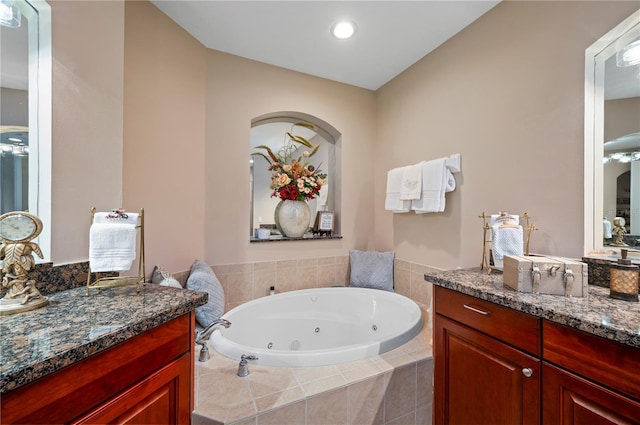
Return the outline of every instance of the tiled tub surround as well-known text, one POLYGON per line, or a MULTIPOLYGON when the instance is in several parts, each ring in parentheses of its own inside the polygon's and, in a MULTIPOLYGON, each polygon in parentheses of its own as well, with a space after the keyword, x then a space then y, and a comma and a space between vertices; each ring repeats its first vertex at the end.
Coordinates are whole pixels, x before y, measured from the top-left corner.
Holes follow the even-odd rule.
MULTIPOLYGON (((424 327, 421 333, 403 346, 373 358, 330 366, 302 368, 283 368, 249 365, 250 375, 244 378, 237 377, 238 361, 227 358, 210 349, 211 358, 207 363, 196 362, 196 407, 193 417, 194 424, 257 425, 269 424, 288 425, 323 424, 431 424, 433 361, 431 346, 431 317, 428 307, 431 303, 432 285, 424 281, 424 273, 439 271, 434 268, 398 259, 394 261, 394 283, 395 291, 416 301, 422 307, 424 327)), ((349 284, 349 256, 211 266, 225 290, 226 311, 245 302, 268 295, 270 286, 275 286, 277 292, 349 284)), ((175 273, 176 279, 186 280, 186 273, 175 273)))
MULTIPOLYGON (((306 259, 274 261, 212 266, 225 292, 225 311, 251 300, 268 295, 270 287, 274 286, 277 292, 285 292, 294 290, 321 287, 328 287, 336 285, 345 286, 349 285, 349 256, 337 256, 306 259)), ((424 277, 425 273, 438 271, 438 269, 402 260, 396 259, 394 263, 394 279, 395 291, 414 300, 419 304, 430 306, 432 293, 430 284, 425 284, 424 277)), ((184 283, 189 272, 173 273, 177 279, 184 283)))
POLYGON ((96 290, 92 290, 90 298, 85 296, 86 289, 82 287, 54 293, 48 296, 50 303, 43 308, 14 315, 0 316, 0 362, 0 395, 72 364, 189 312, 206 302, 208 294, 153 285, 145 285, 138 294, 134 286, 96 290))
POLYGON ((426 325, 420 334, 399 348, 372 358, 329 366, 298 368, 286 368, 249 365, 250 374, 243 378, 237 376, 238 361, 227 358, 211 350, 211 358, 207 363, 196 362, 195 412, 192 416, 194 424, 257 425, 275 424, 281 425, 341 424, 350 425, 379 424, 383 425, 431 424, 432 412, 432 402, 433 360, 431 348, 431 331, 426 325))
POLYGON ((495 273, 490 275, 477 269, 459 270, 425 274, 424 279, 434 284, 536 316, 592 334, 640 349, 640 303, 617 300, 609 297, 609 289, 589 284, 588 297, 571 298, 555 295, 534 294, 519 292, 503 284, 503 274, 495 273))

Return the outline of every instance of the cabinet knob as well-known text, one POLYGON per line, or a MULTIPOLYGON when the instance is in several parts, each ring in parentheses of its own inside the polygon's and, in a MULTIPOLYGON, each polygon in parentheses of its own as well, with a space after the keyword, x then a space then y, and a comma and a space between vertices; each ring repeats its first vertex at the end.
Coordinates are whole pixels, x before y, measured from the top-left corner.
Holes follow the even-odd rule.
POLYGON ((533 374, 533 370, 530 368, 523 368, 522 371, 523 375, 528 378, 532 376, 533 374))

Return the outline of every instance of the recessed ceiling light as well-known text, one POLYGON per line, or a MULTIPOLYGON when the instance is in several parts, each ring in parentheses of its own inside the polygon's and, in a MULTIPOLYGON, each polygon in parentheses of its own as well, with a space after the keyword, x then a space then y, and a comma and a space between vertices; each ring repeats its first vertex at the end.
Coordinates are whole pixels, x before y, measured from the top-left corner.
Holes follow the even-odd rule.
POLYGON ((332 26, 331 31, 332 35, 339 39, 347 39, 351 37, 355 34, 356 29, 355 25, 351 22, 347 21, 340 21, 332 26))

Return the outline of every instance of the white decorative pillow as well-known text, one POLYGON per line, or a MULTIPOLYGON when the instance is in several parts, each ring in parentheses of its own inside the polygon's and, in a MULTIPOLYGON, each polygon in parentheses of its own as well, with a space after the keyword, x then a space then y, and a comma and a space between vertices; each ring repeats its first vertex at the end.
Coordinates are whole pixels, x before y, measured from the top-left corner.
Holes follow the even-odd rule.
POLYGON ((186 284, 187 289, 204 292, 208 292, 208 302, 204 306, 197 307, 195 311, 196 319, 201 326, 205 327, 214 320, 218 319, 223 315, 225 301, 223 289, 217 277, 209 265, 200 260, 196 260, 193 264, 188 278, 186 284))
POLYGON ((155 284, 183 289, 183 288, 179 281, 173 277, 171 273, 167 271, 156 265, 152 273, 151 282, 155 284))
POLYGON ((384 252, 350 250, 350 286, 370 288, 385 290, 393 292, 393 269, 395 253, 392 251, 384 252))

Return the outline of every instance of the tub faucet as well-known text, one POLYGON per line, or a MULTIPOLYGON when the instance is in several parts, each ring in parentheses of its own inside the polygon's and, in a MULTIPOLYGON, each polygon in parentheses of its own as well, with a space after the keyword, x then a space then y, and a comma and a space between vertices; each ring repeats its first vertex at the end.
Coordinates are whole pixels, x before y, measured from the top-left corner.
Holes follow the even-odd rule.
POLYGON ((245 377, 250 374, 248 367, 248 360, 258 360, 258 357, 254 355, 248 355, 242 354, 241 357, 237 374, 240 377, 245 377))
POLYGON ((202 330, 197 332, 195 338, 195 343, 202 346, 199 355, 199 362, 205 362, 209 360, 210 356, 206 342, 209 338, 212 331, 215 326, 220 325, 229 328, 232 323, 225 319, 217 319, 213 321, 202 330))

